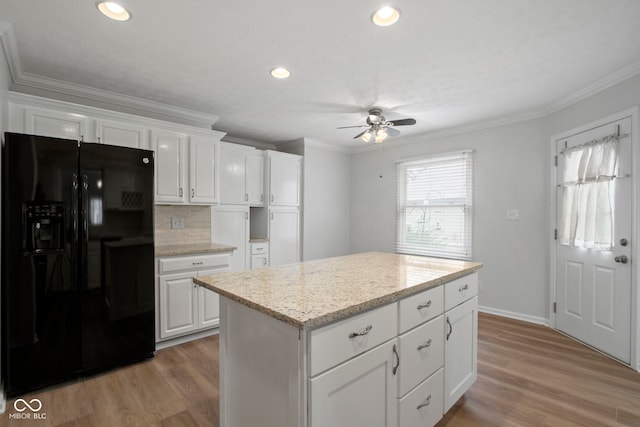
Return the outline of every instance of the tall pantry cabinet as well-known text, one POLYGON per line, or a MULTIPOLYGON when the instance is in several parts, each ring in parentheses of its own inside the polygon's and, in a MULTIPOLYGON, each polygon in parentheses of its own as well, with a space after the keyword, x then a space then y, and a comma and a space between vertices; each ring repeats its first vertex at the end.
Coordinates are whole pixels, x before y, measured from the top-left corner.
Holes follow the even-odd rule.
POLYGON ((251 209, 251 236, 267 237, 269 241, 269 249, 270 265, 278 265, 299 262, 301 258, 301 244, 300 203, 302 195, 302 156, 268 150, 265 153, 265 185, 267 206, 262 209, 251 209))
POLYGON ((268 249, 259 254, 262 258, 261 267, 268 260, 269 266, 299 262, 301 258, 301 243, 300 206, 302 186, 302 157, 297 155, 268 150, 259 150, 254 148, 222 142, 220 146, 220 204, 212 208, 212 240, 232 244, 238 248, 233 254, 231 264, 231 271, 241 271, 252 266, 251 239, 258 239, 261 247, 268 245, 268 249))

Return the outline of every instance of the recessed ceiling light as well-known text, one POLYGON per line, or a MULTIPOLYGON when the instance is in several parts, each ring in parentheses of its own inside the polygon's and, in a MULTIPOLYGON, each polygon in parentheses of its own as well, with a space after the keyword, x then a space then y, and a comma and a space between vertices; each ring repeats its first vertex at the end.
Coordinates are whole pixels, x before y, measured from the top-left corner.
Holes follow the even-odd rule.
POLYGON ((270 70, 270 75, 275 78, 278 79, 285 79, 291 76, 291 71, 288 69, 283 67, 277 67, 270 70))
POLYGON ((389 26, 393 24, 398 21, 400 15, 398 10, 394 8, 389 6, 385 6, 380 9, 373 15, 372 20, 376 25, 381 26, 389 26))
POLYGON ((96 5, 99 11, 104 15, 114 20, 121 21, 126 21, 130 19, 130 14, 124 7, 117 3, 113 2, 98 2, 96 5))

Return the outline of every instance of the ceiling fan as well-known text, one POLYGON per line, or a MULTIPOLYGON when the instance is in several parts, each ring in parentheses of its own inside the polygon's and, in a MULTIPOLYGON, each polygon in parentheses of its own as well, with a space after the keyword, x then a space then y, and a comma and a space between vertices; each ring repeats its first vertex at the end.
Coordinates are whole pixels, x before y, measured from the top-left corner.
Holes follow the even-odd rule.
POLYGON ((416 120, 412 118, 387 121, 382 114, 382 110, 379 108, 371 108, 366 119, 366 125, 346 126, 336 128, 338 129, 366 127, 368 128, 355 136, 354 139, 361 138, 366 142, 368 142, 373 139, 375 143, 381 143, 388 137, 393 137, 399 135, 401 132, 394 128, 395 126, 416 125, 416 120))

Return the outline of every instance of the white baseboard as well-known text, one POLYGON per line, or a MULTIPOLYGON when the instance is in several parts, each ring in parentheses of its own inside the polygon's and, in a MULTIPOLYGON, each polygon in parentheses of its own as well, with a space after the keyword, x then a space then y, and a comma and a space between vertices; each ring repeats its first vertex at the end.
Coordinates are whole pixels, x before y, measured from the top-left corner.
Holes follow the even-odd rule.
POLYGON ((541 325, 549 327, 550 326, 549 319, 509 311, 505 310, 499 309, 483 306, 478 307, 479 312, 510 318, 527 322, 541 325))

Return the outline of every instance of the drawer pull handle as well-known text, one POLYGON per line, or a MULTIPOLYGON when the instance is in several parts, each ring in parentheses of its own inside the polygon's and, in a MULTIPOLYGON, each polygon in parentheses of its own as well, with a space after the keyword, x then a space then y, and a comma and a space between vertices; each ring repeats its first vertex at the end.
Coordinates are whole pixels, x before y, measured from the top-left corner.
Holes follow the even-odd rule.
POLYGON ((469 289, 469 285, 468 284, 464 284, 466 285, 459 287, 459 292, 461 292, 469 289))
POLYGON ((449 319, 449 317, 446 318, 446 323, 447 323, 449 327, 449 331, 446 336, 446 340, 448 341, 451 334, 453 330, 452 325, 449 319))
POLYGON ((430 395, 426 398, 425 402, 419 405, 418 405, 416 409, 419 410, 430 405, 431 397, 431 395, 430 395))
POLYGON ((360 336, 364 336, 366 335, 372 330, 373 326, 371 325, 367 325, 364 329, 358 332, 353 332, 349 334, 349 338, 351 339, 360 336))
POLYGON ((418 310, 425 308, 429 308, 433 302, 430 300, 425 303, 419 304, 417 307, 418 310))
POLYGON ((192 262, 192 265, 203 265, 203 261, 199 261, 201 262, 192 262))
POLYGON ((392 350, 397 362, 395 366, 392 369, 392 374, 395 376, 400 365, 400 359, 397 350, 396 344, 394 344, 392 350))
POLYGON ((432 343, 432 339, 428 339, 425 343, 418 346, 417 349, 419 351, 430 347, 432 343))

